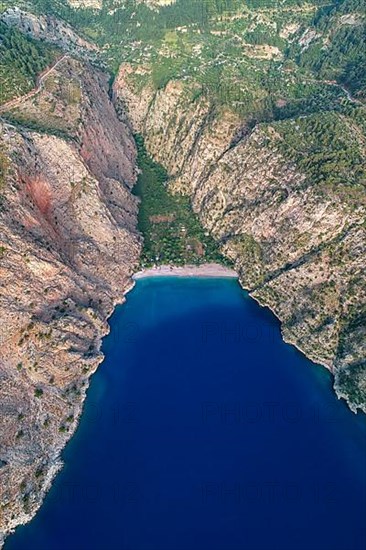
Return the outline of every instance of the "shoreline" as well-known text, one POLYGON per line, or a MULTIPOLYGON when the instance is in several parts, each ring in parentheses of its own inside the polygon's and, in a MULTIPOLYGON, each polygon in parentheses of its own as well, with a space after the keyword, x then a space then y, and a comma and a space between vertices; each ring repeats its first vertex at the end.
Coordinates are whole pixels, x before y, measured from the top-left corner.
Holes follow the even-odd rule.
POLYGON ((281 337, 285 344, 292 346, 316 366, 320 366, 324 368, 331 374, 333 381, 333 390, 338 400, 344 400, 351 411, 356 414, 360 411, 366 414, 366 407, 360 406, 355 406, 349 401, 345 395, 338 391, 333 364, 322 360, 305 351, 293 340, 284 334, 282 320, 271 306, 262 302, 258 297, 253 295, 245 285, 236 271, 220 264, 212 263, 198 265, 185 265, 181 266, 167 265, 155 266, 151 268, 146 268, 136 272, 132 276, 132 284, 124 293, 124 298, 133 289, 137 281, 148 278, 167 277, 196 278, 217 278, 236 279, 242 290, 247 292, 249 296, 262 308, 267 308, 279 322, 281 337))
POLYGON ((214 278, 218 278, 239 279, 238 273, 234 270, 220 264, 212 263, 198 265, 186 265, 182 266, 164 265, 143 269, 135 273, 131 278, 135 281, 152 277, 169 277, 214 278))
MULTIPOLYGON (((45 483, 41 493, 41 497, 32 510, 19 521, 14 520, 7 530, 0 532, 0 549, 4 547, 7 537, 15 533, 17 528, 31 522, 43 504, 46 496, 53 485, 56 477, 65 466, 62 454, 65 448, 74 436, 80 422, 92 377, 101 366, 105 359, 105 355, 101 352, 103 340, 110 332, 110 320, 118 305, 122 305, 127 301, 127 296, 135 287, 136 281, 152 277, 211 278, 220 278, 237 280, 242 290, 247 291, 249 296, 262 308, 268 308, 279 322, 282 340, 288 345, 294 346, 298 351, 314 364, 324 367, 334 376, 331 366, 306 354, 295 342, 285 338, 282 329, 282 321, 270 306, 261 302, 258 298, 248 292, 236 271, 219 264, 210 263, 198 266, 190 265, 180 266, 164 265, 143 269, 130 275, 129 283, 122 291, 120 297, 114 300, 112 308, 108 311, 101 330, 97 340, 95 362, 95 368, 90 371, 87 384, 85 388, 79 404, 79 412, 70 428, 69 437, 55 455, 45 483)), ((366 410, 362 407, 352 407, 345 396, 339 394, 333 383, 333 390, 338 400, 343 399, 351 411, 355 414, 360 410, 366 414, 366 410)))

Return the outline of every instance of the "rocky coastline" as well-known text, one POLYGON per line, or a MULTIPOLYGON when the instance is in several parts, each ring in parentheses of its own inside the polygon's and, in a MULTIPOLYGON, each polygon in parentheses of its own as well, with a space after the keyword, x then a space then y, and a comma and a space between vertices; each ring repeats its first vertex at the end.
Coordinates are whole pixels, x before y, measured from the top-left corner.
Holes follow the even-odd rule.
POLYGON ((100 349, 102 339, 109 331, 107 320, 130 287, 132 275, 137 269, 141 247, 141 238, 137 230, 138 199, 130 193, 136 179, 136 150, 131 130, 118 119, 108 94, 107 76, 86 64, 68 57, 47 78, 49 84, 8 114, 22 121, 21 125, 2 120, 0 126, 2 141, 1 157, 5 173, 5 182, 1 189, 0 226, 0 315, 2 320, 0 356, 0 429, 2 436, 0 444, 0 541, 19 525, 29 522, 40 506, 62 464, 61 453, 77 427, 91 376, 103 359, 100 349))
POLYGON ((351 409, 366 411, 366 343, 364 325, 364 309, 366 302, 366 283, 361 276, 366 250, 366 208, 361 199, 356 202, 339 188, 321 190, 291 158, 290 151, 284 149, 283 122, 264 123, 245 129, 239 116, 226 108, 214 109, 205 96, 199 95, 193 100, 190 91, 197 85, 194 81, 170 80, 163 89, 154 90, 148 66, 136 66, 124 63, 114 84, 114 100, 117 107, 127 113, 134 132, 142 135, 148 152, 170 174, 170 191, 189 197, 202 225, 219 244, 221 253, 231 260, 243 287, 262 305, 269 307, 281 322, 283 337, 316 363, 326 366, 334 375, 334 386, 338 396, 346 399, 351 409), (143 75, 144 87, 137 86, 135 74, 143 75))
MULTIPOLYGON (((366 384, 363 375, 366 346, 352 289, 362 271, 366 245, 364 205, 355 208, 341 196, 321 197, 279 147, 277 125, 257 125, 247 132, 236 115, 228 111, 214 113, 206 99, 185 94, 191 84, 173 80, 156 93, 150 83, 137 92, 130 77, 137 69, 125 63, 121 68, 110 99, 107 74, 69 55, 47 78, 51 84, 12 108, 0 122, 0 130, 4 147, 0 152, 6 171, 6 185, 0 189, 0 315, 2 320, 0 358, 0 498, 0 545, 17 526, 26 523, 35 515, 62 464, 61 452, 76 430, 91 377, 102 361, 101 340, 109 331, 107 320, 139 279, 152 276, 235 277, 259 304, 270 308, 281 322, 283 338, 315 362, 324 365, 334 374, 337 396, 346 399, 352 411, 366 410, 366 384), (138 199, 130 193, 137 177, 134 131, 143 134, 149 153, 169 171, 171 191, 189 196, 204 228, 219 242, 223 254, 233 262, 232 270, 217 265, 173 267, 163 266, 138 272, 142 240, 137 230, 138 199), (351 390, 344 381, 352 379, 351 390)), ((96 49, 78 38, 69 27, 49 19, 39 25, 36 17, 13 9, 6 20, 39 38, 50 38, 73 54, 79 48, 85 58, 94 54, 96 49)), ((360 280, 356 298, 361 305, 366 302, 366 286, 360 280)), ((145 77, 150 69, 141 67, 145 77)))

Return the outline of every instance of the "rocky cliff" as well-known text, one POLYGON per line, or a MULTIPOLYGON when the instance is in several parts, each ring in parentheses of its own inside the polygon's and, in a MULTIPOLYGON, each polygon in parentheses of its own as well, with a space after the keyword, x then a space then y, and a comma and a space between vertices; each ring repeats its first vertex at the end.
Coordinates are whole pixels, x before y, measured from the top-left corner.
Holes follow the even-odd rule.
POLYGON ((9 26, 17 27, 20 31, 38 40, 44 40, 80 55, 89 56, 98 49, 95 45, 80 37, 71 26, 61 20, 49 15, 38 15, 22 10, 17 7, 9 8, 2 13, 0 19, 9 26))
MULTIPOLYGON (((288 121, 253 124, 227 108, 214 106, 191 78, 171 81, 157 92, 151 83, 149 67, 123 65, 115 82, 114 99, 120 114, 119 120, 109 97, 106 74, 67 55, 42 79, 37 90, 8 109, 1 122, 0 171, 0 316, 2 320, 0 358, 0 537, 33 516, 61 463, 60 452, 75 430, 90 377, 102 359, 99 348, 102 336, 107 332, 106 319, 129 285, 140 254, 140 238, 136 231, 137 202, 130 192, 135 179, 136 153, 130 127, 144 135, 149 153, 169 170, 171 191, 188 195, 202 223, 220 245, 222 252, 234 262, 242 283, 259 302, 270 307, 281 320, 284 337, 334 372, 337 394, 346 398, 353 409, 366 408, 365 320, 366 294, 364 271, 366 244, 364 187, 348 184, 355 174, 349 173, 342 184, 323 185, 311 178, 295 153, 295 141, 309 142, 308 127, 320 123, 310 115, 288 121)), ((3 20, 36 38, 46 39, 70 51, 89 55, 94 47, 78 37, 71 27, 49 16, 39 17, 14 9, 4 12, 3 20)), ((359 120, 335 113, 327 115, 330 126, 341 125, 343 137, 356 145, 363 162, 365 157, 364 131, 360 129, 359 120)))
POLYGON ((135 180, 135 145, 129 128, 119 121, 109 98, 105 75, 72 59, 66 59, 48 78, 40 92, 7 114, 17 121, 17 125, 1 122, 0 179, 0 315, 1 319, 0 376, 0 539, 18 524, 28 521, 35 513, 61 463, 60 452, 75 430, 91 375, 101 361, 100 342, 108 330, 106 321, 116 303, 121 302, 137 264, 140 250, 140 238, 136 231, 137 201, 129 192, 135 180))
MULTIPOLYGON (((310 116, 288 121, 249 125, 228 109, 213 106, 193 81, 170 81, 164 89, 155 91, 148 79, 149 67, 122 65, 114 90, 116 103, 127 110, 135 130, 144 136, 147 149, 154 158, 166 167, 172 178, 170 183, 172 191, 189 195, 202 223, 220 244, 222 252, 234 262, 243 286, 262 304, 271 308, 281 321, 284 338, 294 344, 313 360, 326 366, 335 374, 335 387, 338 395, 346 398, 353 410, 366 407, 366 340, 365 336, 366 286, 363 275, 366 241, 364 187, 348 185, 353 176, 350 172, 340 184, 328 185, 315 182, 296 160, 293 150, 295 146, 287 136, 292 133, 302 144, 309 140, 309 126, 318 124, 320 119, 310 116)), ((365 159, 364 141, 359 126, 342 119, 343 135, 353 143, 360 141, 360 156, 365 159)), ((340 115, 329 112, 330 126, 338 124, 340 115)), ((300 158, 307 155, 305 146, 300 158)))

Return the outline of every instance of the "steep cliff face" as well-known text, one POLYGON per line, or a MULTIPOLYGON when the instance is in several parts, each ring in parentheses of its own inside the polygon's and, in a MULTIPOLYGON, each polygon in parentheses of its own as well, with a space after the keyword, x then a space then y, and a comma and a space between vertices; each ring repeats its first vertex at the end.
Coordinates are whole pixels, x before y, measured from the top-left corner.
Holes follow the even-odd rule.
POLYGON ((5 10, 1 15, 0 19, 8 25, 17 27, 21 31, 28 35, 40 40, 45 40, 50 43, 57 45, 75 52, 79 55, 82 54, 90 54, 98 49, 95 45, 83 39, 67 24, 60 20, 48 15, 34 15, 33 13, 27 12, 16 7, 5 10))
MULTIPOLYGON (((1 123, 0 168, 0 339, 0 537, 33 516, 61 463, 60 452, 76 427, 89 379, 102 359, 98 345, 107 328, 105 320, 128 287, 140 253, 140 240, 136 230, 137 202, 130 192, 135 179, 136 152, 129 124, 144 136, 149 152, 170 171, 172 191, 188 195, 205 228, 217 239, 223 252, 234 261, 243 285, 258 300, 272 309, 281 320, 285 338, 334 371, 338 395, 345 396, 354 410, 366 404, 366 365, 364 256, 366 250, 364 189, 358 186, 316 185, 293 155, 294 144, 285 139, 290 130, 305 140, 304 117, 291 121, 292 127, 280 122, 252 126, 228 109, 214 107, 193 80, 172 81, 157 93, 151 83, 149 67, 123 65, 114 87, 114 99, 121 115, 119 120, 109 98, 105 74, 66 55, 42 80, 36 92, 12 106, 4 115, 17 125, 1 123)), ((2 13, 2 19, 34 37, 44 39, 89 59, 95 47, 79 37, 70 26, 46 15, 39 17, 13 8, 2 13)), ((365 160, 365 140, 356 120, 342 120, 345 135, 358 146, 365 160)), ((155 7, 172 2, 153 0, 145 3, 155 7)), ((73 3, 100 7, 98 0, 73 3)))
MULTIPOLYGON (((203 224, 219 242, 223 253, 234 261, 242 283, 259 302, 270 307, 281 320, 284 338, 297 346, 315 361, 320 362, 332 370, 338 395, 346 397, 352 408, 366 407, 366 348, 365 327, 366 285, 363 275, 366 246, 365 202, 362 190, 341 185, 325 186, 315 183, 293 159, 290 146, 285 139, 289 130, 301 136, 304 122, 312 123, 311 116, 291 121, 262 124, 251 129, 234 113, 212 107, 192 82, 172 81, 162 90, 155 92, 149 84, 141 90, 136 85, 136 74, 131 66, 123 66, 115 84, 115 101, 126 108, 136 131, 143 134, 148 151, 167 168, 172 178, 171 187, 173 191, 188 194, 203 224)), ((344 133, 350 132, 350 140, 359 140, 360 134, 357 124, 348 129, 345 123, 344 133)))
POLYGON ((40 119, 49 123, 48 132, 31 130, 5 123, 1 123, 0 256, 0 316, 1 320, 0 375, 0 538, 17 525, 27 521, 33 516, 61 463, 60 452, 75 430, 90 376, 103 358, 99 350, 101 338, 108 330, 106 320, 117 302, 121 302, 137 264, 140 251, 140 238, 136 230, 137 202, 129 191, 135 180, 135 147, 130 130, 119 121, 109 99, 104 75, 73 60, 66 60, 60 73, 50 75, 48 85, 26 104, 18 106, 11 115, 36 126, 40 119), (60 122, 73 108, 78 110, 77 124, 64 135, 51 135, 57 129, 57 114, 60 122), (73 93, 63 96, 58 93, 68 77, 73 93), (44 95, 53 93, 54 104, 47 103, 44 95))

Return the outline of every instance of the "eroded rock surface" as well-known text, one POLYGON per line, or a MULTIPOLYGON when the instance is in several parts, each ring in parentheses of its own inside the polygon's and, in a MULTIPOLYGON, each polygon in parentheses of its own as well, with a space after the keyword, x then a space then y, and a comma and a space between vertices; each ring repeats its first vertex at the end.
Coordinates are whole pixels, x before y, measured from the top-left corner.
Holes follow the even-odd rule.
POLYGON ((9 26, 15 26, 21 31, 36 39, 43 40, 49 42, 78 54, 90 54, 98 49, 95 45, 80 37, 70 25, 52 16, 46 15, 38 15, 22 10, 17 7, 9 8, 2 13, 0 19, 9 26))

